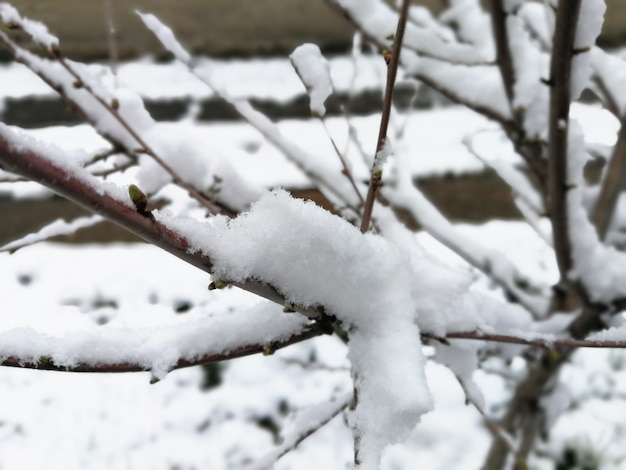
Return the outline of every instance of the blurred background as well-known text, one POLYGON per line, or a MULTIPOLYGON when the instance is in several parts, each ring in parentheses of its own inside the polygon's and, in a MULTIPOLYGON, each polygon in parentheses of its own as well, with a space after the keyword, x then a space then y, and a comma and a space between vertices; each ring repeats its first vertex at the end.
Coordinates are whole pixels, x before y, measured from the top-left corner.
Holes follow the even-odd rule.
MULTIPOLYGON (((24 15, 43 22, 62 39, 62 46, 68 55, 80 60, 94 60, 108 57, 106 17, 111 16, 114 20, 120 58, 128 59, 145 54, 163 55, 162 48, 153 37, 141 24, 134 10, 153 13, 174 30, 181 41, 196 54, 224 57, 231 56, 283 55, 304 42, 315 42, 325 53, 346 52, 352 40, 352 31, 347 22, 331 8, 327 0, 135 0, 131 2, 123 0, 20 0, 16 5, 24 15)), ((602 46, 618 47, 626 41, 626 0, 606 0, 608 9, 600 42, 602 46)), ((412 3, 428 6, 434 12, 442 10, 448 0, 420 0, 412 3)))

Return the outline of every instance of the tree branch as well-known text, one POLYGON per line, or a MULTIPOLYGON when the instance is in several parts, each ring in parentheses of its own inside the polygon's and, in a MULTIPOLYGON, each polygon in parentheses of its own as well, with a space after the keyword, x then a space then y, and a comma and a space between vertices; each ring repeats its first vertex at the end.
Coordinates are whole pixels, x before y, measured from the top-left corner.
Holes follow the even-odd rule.
MULTIPOLYGON (((68 169, 22 144, 18 148, 13 146, 9 138, 0 127, 0 168, 41 184, 92 212, 99 214, 149 242, 208 273, 212 271, 212 262, 209 257, 197 252, 191 253, 188 241, 163 224, 138 212, 130 203, 123 202, 102 191, 98 180, 91 181, 92 176, 87 173, 79 175, 80 168, 68 169)), ((235 282, 231 284, 282 305, 286 303, 284 297, 273 287, 252 279, 244 282, 235 282)), ((313 319, 318 319, 324 316, 321 310, 297 308, 297 311, 313 319)))
MULTIPOLYGON (((569 287, 568 291, 573 291, 573 286, 569 285, 568 276, 572 266, 570 237, 568 224, 567 191, 567 149, 569 113, 571 97, 571 86, 570 82, 574 40, 580 7, 580 0, 559 1, 556 13, 556 22, 551 63, 551 74, 549 82, 551 88, 550 99, 548 161, 548 197, 553 230, 554 246, 562 284, 569 287)), ((510 402, 502 424, 509 433, 518 430, 524 437, 532 434, 538 423, 534 417, 540 412, 539 399, 544 392, 546 384, 551 380, 571 354, 570 350, 560 354, 554 355, 547 353, 535 364, 524 381, 518 386, 510 402)), ((504 468, 509 450, 498 440, 494 440, 487 456, 483 469, 492 470, 504 468)))
POLYGON ((569 0, 565 2, 559 2, 556 14, 556 23, 550 73, 550 82, 551 90, 550 97, 548 163, 548 186, 550 205, 550 214, 552 222, 555 252, 562 282, 566 282, 572 266, 571 251, 571 242, 569 233, 568 222, 567 194, 569 189, 567 178, 567 148, 569 113, 571 97, 571 69, 574 52, 573 48, 578 15, 580 7, 580 0, 569 0))
MULTIPOLYGON (((228 360, 261 353, 270 354, 278 350, 323 334, 328 333, 321 325, 316 323, 298 333, 292 335, 286 339, 260 344, 245 344, 227 351, 211 351, 193 358, 180 358, 169 370, 174 370, 214 362, 228 360)), ((55 364, 52 357, 42 356, 37 360, 28 360, 15 356, 4 357, 0 362, 0 366, 42 370, 69 372, 96 372, 117 373, 150 371, 150 367, 142 364, 127 362, 109 362, 101 360, 97 363, 81 362, 71 366, 55 364)), ((206 348, 210 350, 210 345, 206 348)))
POLYGON ((507 13, 504 8, 503 0, 491 0, 491 12, 492 26, 496 50, 496 62, 500 70, 507 98, 512 107, 514 95, 513 96, 514 76, 513 65, 509 47, 508 36, 506 25, 506 17, 507 13))
POLYGON ((363 234, 369 229, 372 213, 377 191, 382 182, 382 154, 385 150, 387 144, 387 134, 391 111, 393 94, 400 57, 408 13, 409 1, 403 0, 398 20, 396 32, 394 38, 393 49, 390 57, 385 56, 385 60, 389 60, 385 93, 374 162, 372 167, 369 186, 365 201, 360 229, 363 234))
MULTIPOLYGON (((569 338, 525 337, 494 333, 486 333, 479 331, 449 332, 444 338, 427 333, 420 334, 424 341, 438 341, 445 344, 450 340, 459 339, 514 344, 544 348, 551 362, 560 357, 559 364, 574 350, 578 348, 617 349, 626 349, 626 341, 580 340, 569 338)), ((240 345, 235 348, 225 351, 214 351, 208 343, 206 352, 192 358, 180 357, 170 370, 188 367, 213 362, 217 362, 260 353, 267 354, 294 344, 328 333, 328 329, 321 321, 310 325, 284 339, 269 342, 262 344, 253 343, 240 345)), ((0 366, 16 367, 30 369, 70 372, 100 372, 115 373, 149 371, 150 367, 141 363, 109 361, 99 358, 97 363, 78 359, 77 363, 73 365, 56 364, 52 358, 45 355, 45 350, 37 360, 27 359, 14 355, 9 356, 0 361, 0 366)), ((520 388, 528 399, 533 388, 530 384, 520 388)), ((535 371, 531 376, 533 380, 537 380, 538 375, 535 371)), ((503 421, 504 430, 507 419, 503 421)))

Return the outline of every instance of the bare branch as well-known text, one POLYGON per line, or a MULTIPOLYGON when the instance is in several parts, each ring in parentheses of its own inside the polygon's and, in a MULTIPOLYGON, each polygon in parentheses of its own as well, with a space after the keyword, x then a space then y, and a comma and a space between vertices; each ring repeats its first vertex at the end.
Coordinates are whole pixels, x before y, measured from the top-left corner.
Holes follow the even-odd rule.
POLYGON ((365 205, 365 201, 357 185, 347 161, 345 157, 338 147, 333 137, 328 128, 325 118, 320 116, 320 120, 336 154, 341 162, 343 168, 342 173, 349 181, 353 189, 361 204, 361 205, 365 205))
POLYGON ((496 62, 500 70, 507 98, 512 106, 514 95, 513 96, 514 77, 513 64, 510 51, 506 23, 506 17, 507 13, 504 8, 503 0, 491 0, 491 13, 492 25, 496 50, 496 62))
MULTIPOLYGON (((470 331, 468 332, 453 332, 446 334, 444 340, 453 339, 462 339, 479 340, 503 343, 524 345, 543 348, 547 350, 552 350, 557 349, 562 350, 580 348, 607 349, 626 349, 626 341, 588 340, 584 339, 560 338, 538 335, 533 338, 532 334, 524 337, 505 334, 489 333, 485 333, 478 331, 470 331)), ((443 339, 426 333, 422 333, 422 337, 437 340, 443 339)))
POLYGON ((385 146, 388 145, 387 138, 387 134, 392 104, 392 99, 400 57, 408 13, 409 1, 403 0, 394 40, 393 49, 390 57, 385 56, 385 60, 388 61, 388 72, 384 100, 374 161, 371 173, 369 188, 366 196, 360 230, 364 233, 369 229, 373 207, 375 200, 377 191, 382 181, 382 164, 378 159, 382 159, 381 153, 385 151, 385 146))

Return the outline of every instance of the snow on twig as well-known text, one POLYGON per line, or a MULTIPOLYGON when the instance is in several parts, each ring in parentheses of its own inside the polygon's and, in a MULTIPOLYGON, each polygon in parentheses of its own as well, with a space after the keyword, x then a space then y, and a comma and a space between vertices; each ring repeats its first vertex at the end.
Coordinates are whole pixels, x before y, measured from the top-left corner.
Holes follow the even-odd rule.
MULTIPOLYGON (((285 137, 274 123, 264 115, 253 108, 249 101, 232 97, 228 92, 216 84, 209 74, 201 72, 195 68, 189 63, 183 62, 188 68, 190 72, 211 89, 221 98, 232 105, 236 112, 240 115, 253 127, 257 130, 269 141, 282 151, 287 158, 312 179, 330 200, 337 205, 346 205, 358 213, 359 199, 347 181, 341 176, 341 169, 333 169, 319 163, 314 153, 302 148, 285 137)), ((172 53, 181 46, 174 37, 161 44, 172 53), (169 50, 171 45, 174 50, 169 50)))
POLYGON ((35 328, 8 328, 0 332, 0 363, 5 366, 77 372, 115 372, 150 371, 155 378, 161 379, 171 370, 209 362, 219 361, 276 350, 321 334, 321 330, 302 316, 284 314, 278 305, 266 303, 249 311, 181 321, 175 317, 170 324, 138 329, 107 326, 93 324, 64 332, 61 336, 49 331, 41 331, 35 328))
POLYGON ((293 67, 303 83, 310 98, 310 106, 312 115, 322 117, 326 114, 324 103, 333 91, 328 61, 323 56, 318 46, 313 44, 308 43, 298 46, 289 57, 293 67))
POLYGON ((0 247, 0 252, 14 252, 22 248, 48 239, 60 235, 66 235, 74 233, 79 229, 89 227, 104 221, 104 218, 98 215, 91 215, 77 218, 69 222, 59 219, 55 220, 34 233, 29 234, 19 239, 14 240, 0 247))
POLYGON ((34 42, 38 44, 51 53, 58 51, 59 45, 59 41, 57 37, 49 33, 46 26, 39 22, 22 17, 16 9, 7 3, 1 1, 0 6, 0 20, 11 29, 20 29, 29 35, 34 42))
POLYGON ((509 185, 515 195, 525 201, 528 206, 537 213, 540 214, 546 213, 540 196, 536 189, 534 188, 526 175, 512 164, 506 162, 500 159, 492 159, 486 158, 475 148, 472 137, 469 136, 463 139, 463 143, 472 155, 473 155, 487 166, 492 168, 505 183, 509 185))
MULTIPOLYGON (((440 29, 427 26, 421 27, 412 23, 407 26, 404 48, 413 50, 422 55, 456 63, 473 64, 484 63, 493 59, 493 51, 488 47, 476 47, 475 45, 453 40, 442 36, 440 29)), ((382 44, 388 47, 391 42, 388 38, 394 35, 394 27, 398 22, 399 14, 393 11, 387 3, 379 0, 332 0, 333 3, 343 10, 350 20, 356 24, 359 29, 363 31, 378 44, 382 44)))
POLYGON ((15 57, 24 63, 63 97, 75 111, 91 123, 94 129, 117 148, 125 149, 129 154, 138 156, 139 176, 161 172, 160 178, 152 178, 152 187, 148 189, 154 192, 169 181, 173 181, 186 190, 193 199, 213 213, 243 210, 260 195, 259 189, 239 176, 226 160, 203 149, 200 156, 198 147, 177 134, 178 143, 173 150, 171 135, 163 129, 161 123, 156 123, 147 112, 139 95, 122 86, 108 69, 94 65, 88 66, 65 59, 57 47, 53 61, 41 58, 20 47, 7 36, 0 31, 0 43, 4 44, 15 57), (201 192, 210 186, 214 173, 219 171, 223 190, 214 202, 201 192), (186 157, 180 159, 180 153, 186 157), (154 160, 152 166, 148 160, 154 160), (230 199, 225 201, 223 195, 230 199))
MULTIPOLYGON (((516 284, 516 280, 519 276, 515 268, 504 254, 482 246, 479 242, 468 239, 460 234, 454 227, 421 192, 414 184, 409 175, 400 173, 394 187, 385 187, 382 191, 384 197, 395 207, 400 207, 408 210, 430 235, 455 252, 473 266, 477 268, 493 279, 509 293, 512 297, 516 299, 536 317, 540 318, 544 316, 548 306, 546 299, 539 296, 534 296, 525 292, 516 284)), ((399 151, 395 158, 403 159, 408 157, 399 151)))
POLYGON ((296 448, 305 439, 317 431, 347 408, 353 400, 354 396, 352 391, 332 401, 310 406, 304 409, 297 411, 294 421, 290 423, 289 428, 283 431, 284 440, 282 444, 262 458, 250 465, 245 467, 245 470, 269 470, 273 468, 275 464, 282 456, 296 448))

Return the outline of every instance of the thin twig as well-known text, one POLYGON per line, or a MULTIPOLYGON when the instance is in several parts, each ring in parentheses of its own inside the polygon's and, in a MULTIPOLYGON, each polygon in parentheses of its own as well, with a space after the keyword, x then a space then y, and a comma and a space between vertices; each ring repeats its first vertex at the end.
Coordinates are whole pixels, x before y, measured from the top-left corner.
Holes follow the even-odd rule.
POLYGON ((57 61, 81 84, 83 88, 99 102, 122 126, 135 140, 144 152, 156 161, 172 178, 175 183, 185 189, 193 199, 206 208, 213 214, 219 214, 225 211, 210 201, 184 179, 168 164, 158 155, 119 112, 111 103, 99 96, 71 65, 70 65, 60 53, 56 55, 57 61))
MULTIPOLYGON (((175 183, 187 190, 190 195, 213 214, 223 213, 229 215, 233 214, 211 202, 183 179, 150 148, 130 125, 111 104, 96 94, 92 89, 69 64, 63 57, 59 51, 55 50, 53 56, 76 80, 88 92, 128 131, 145 153, 153 158, 165 171, 169 173, 175 183)), ((71 109, 87 121, 93 123, 88 112, 78 103, 70 98, 59 83, 54 81, 28 60, 28 53, 13 42, 10 38, 0 31, 0 43, 7 47, 9 51, 49 85, 54 90, 69 103, 71 109)), ((102 134, 104 138, 110 141, 114 147, 127 147, 112 135, 102 134)), ((126 149, 130 152, 135 149, 126 149)), ((49 53, 53 52, 45 49, 49 53)))
POLYGON ((361 205, 365 205, 365 201, 357 185, 350 168, 343 154, 339 149, 336 143, 334 138, 330 132, 328 128, 327 123, 323 116, 319 118, 336 154, 338 157, 342 165, 342 173, 349 181, 351 185, 361 204, 361 205))
POLYGON ((102 151, 94 155, 92 159, 84 164, 85 168, 98 162, 105 160, 114 155, 123 151, 124 150, 116 146, 110 148, 102 151))
POLYGON ((310 370, 324 371, 333 372, 349 372, 350 368, 347 366, 330 366, 325 364, 321 364, 316 362, 309 362, 302 360, 294 358, 283 358, 282 362, 289 365, 297 365, 303 369, 310 370))
MULTIPOLYGON (((404 35, 405 27, 408 14, 409 0, 403 0, 394 40, 393 48, 388 65, 388 73, 378 138, 375 155, 378 156, 383 150, 386 144, 389 121, 390 117, 393 93, 404 35)), ((376 157, 372 168, 369 187, 365 202, 360 230, 363 234, 369 229, 376 193, 382 182, 382 168, 377 168, 376 157)))
POLYGON ((487 427, 494 437, 500 440, 509 450, 516 457, 516 461, 523 460, 518 456, 518 452, 514 445, 513 438, 495 421, 490 417, 487 414, 480 404, 474 400, 468 390, 464 381, 457 375, 456 378, 464 392, 466 399, 466 403, 471 403, 482 417, 487 427))
POLYGON ((10 242, 0 247, 0 252, 8 252, 12 254, 22 248, 36 244, 54 237, 74 234, 81 229, 91 227, 105 220, 97 215, 90 215, 76 218, 68 222, 62 219, 56 219, 42 227, 37 232, 31 233, 19 239, 10 242))
POLYGON ((503 343, 523 345, 543 348, 547 350, 560 349, 591 348, 594 349, 626 349, 626 341, 610 340, 596 340, 565 338, 556 338, 537 335, 536 337, 529 336, 523 337, 506 334, 490 333, 486 333, 479 331, 469 331, 465 332, 454 332, 448 333, 442 338, 426 333, 422 333, 423 338, 435 340, 463 339, 472 340, 479 340, 503 343))
POLYGON ((118 57, 117 37, 111 0, 103 0, 103 6, 104 14, 107 36, 107 40, 109 52, 109 64, 113 75, 117 75, 118 57))
POLYGON ((600 191, 591 215, 591 219, 596 229, 601 240, 605 238, 616 208, 618 197, 621 190, 623 190, 626 183, 626 116, 621 121, 621 127, 619 132, 617 141, 613 149, 612 155, 608 165, 604 172, 604 177, 600 191))
POLYGON ((124 163, 119 165, 115 165, 110 168, 102 170, 95 171, 91 173, 94 176, 101 177, 105 178, 115 173, 122 172, 136 165, 136 162, 132 160, 128 160, 128 161, 124 163))
MULTIPOLYGON (((306 422, 296 435, 286 436, 283 443, 264 457, 245 468, 253 470, 267 470, 272 469, 280 458, 297 447, 300 443, 313 434, 321 429, 349 406, 353 399, 353 394, 349 393, 337 400, 331 408, 326 411, 326 415, 318 416, 320 410, 316 410, 315 417, 306 415, 306 422)), ((307 409, 301 410, 301 412, 306 413, 307 409)))

